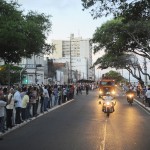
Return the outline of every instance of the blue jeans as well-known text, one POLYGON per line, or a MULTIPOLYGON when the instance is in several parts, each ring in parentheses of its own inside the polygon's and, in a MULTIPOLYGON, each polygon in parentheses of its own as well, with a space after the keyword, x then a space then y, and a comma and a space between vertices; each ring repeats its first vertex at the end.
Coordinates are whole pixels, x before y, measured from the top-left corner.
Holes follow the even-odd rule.
POLYGON ((44 97, 44 111, 47 111, 48 103, 48 97, 44 97))
POLYGON ((54 106, 57 105, 58 101, 58 96, 55 96, 54 106))
POLYGON ((28 119, 32 117, 30 110, 31 110, 31 105, 32 104, 28 103, 26 109, 26 119, 28 119))

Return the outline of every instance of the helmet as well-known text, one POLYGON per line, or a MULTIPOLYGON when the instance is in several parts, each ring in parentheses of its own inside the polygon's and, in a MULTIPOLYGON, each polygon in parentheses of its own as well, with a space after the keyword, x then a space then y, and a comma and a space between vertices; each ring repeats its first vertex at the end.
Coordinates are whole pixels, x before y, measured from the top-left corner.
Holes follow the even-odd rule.
POLYGON ((106 95, 110 95, 110 92, 107 92, 106 95))

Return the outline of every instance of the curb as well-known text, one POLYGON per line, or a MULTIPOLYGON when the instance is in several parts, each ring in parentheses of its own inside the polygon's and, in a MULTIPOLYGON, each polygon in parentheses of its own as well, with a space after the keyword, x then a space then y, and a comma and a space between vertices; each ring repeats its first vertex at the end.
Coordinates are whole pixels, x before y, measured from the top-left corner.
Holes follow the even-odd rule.
POLYGON ((136 99, 134 99, 134 101, 147 111, 150 113, 150 107, 146 107, 143 103, 140 102, 136 99))
POLYGON ((1 133, 0 131, 0 137, 1 137, 19 128, 23 126, 36 119, 54 110, 67 104, 73 101, 75 99, 70 99, 72 100, 67 101, 64 103, 60 105, 55 106, 50 109, 49 109, 45 112, 39 114, 38 116, 34 117, 31 118, 25 121, 23 121, 23 123, 15 125, 14 127, 5 131, 5 133, 1 133))

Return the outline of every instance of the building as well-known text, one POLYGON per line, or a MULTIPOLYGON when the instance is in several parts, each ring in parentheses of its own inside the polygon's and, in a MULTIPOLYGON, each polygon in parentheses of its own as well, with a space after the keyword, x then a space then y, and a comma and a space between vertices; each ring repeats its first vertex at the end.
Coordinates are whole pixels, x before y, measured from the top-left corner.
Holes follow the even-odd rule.
POLYGON ((34 55, 30 58, 23 58, 20 64, 18 65, 23 68, 22 72, 24 70, 26 72, 23 77, 22 80, 22 84, 40 84, 44 83, 44 66, 45 68, 44 59, 44 55, 42 54, 38 54, 40 55, 34 55))
POLYGON ((87 67, 84 67, 88 65, 88 60, 85 58, 77 57, 73 57, 72 60, 72 70, 70 73, 70 70, 69 63, 68 63, 70 59, 69 57, 65 57, 58 59, 54 59, 53 62, 56 63, 56 62, 59 63, 66 63, 66 66, 68 66, 67 69, 69 71, 65 71, 68 72, 68 78, 72 80, 73 82, 77 82, 75 81, 82 79, 87 79, 88 72, 87 67), (71 73, 71 75, 69 74, 71 73))
POLYGON ((47 83, 45 80, 46 83, 55 84, 62 84, 60 85, 65 84, 67 84, 69 82, 68 79, 68 63, 66 62, 62 63, 64 62, 60 62, 56 61, 56 62, 52 59, 47 59, 47 67, 48 69, 47 70, 43 69, 47 72, 47 76, 46 77, 46 73, 45 74, 45 78, 47 77, 47 83))
POLYGON ((73 72, 77 70, 78 72, 80 71, 81 76, 86 79, 90 79, 94 80, 95 78, 95 73, 94 69, 90 69, 90 68, 92 65, 92 45, 90 41, 90 39, 82 39, 82 37, 74 37, 74 34, 71 34, 70 37, 70 39, 66 40, 52 40, 52 44, 56 45, 55 46, 55 50, 54 53, 49 57, 52 59, 56 59, 58 60, 63 58, 65 60, 66 57, 66 60, 69 64, 70 75, 72 76, 72 70, 73 72))

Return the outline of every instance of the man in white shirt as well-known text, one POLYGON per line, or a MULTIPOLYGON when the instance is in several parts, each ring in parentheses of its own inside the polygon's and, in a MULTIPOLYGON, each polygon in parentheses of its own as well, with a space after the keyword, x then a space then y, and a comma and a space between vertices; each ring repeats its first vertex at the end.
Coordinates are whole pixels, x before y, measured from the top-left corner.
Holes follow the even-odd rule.
POLYGON ((47 86, 45 86, 43 90, 44 102, 44 111, 47 111, 48 106, 49 94, 47 88, 47 86))
POLYGON ((113 110, 114 112, 114 107, 116 103, 115 99, 110 95, 110 92, 107 92, 106 95, 103 100, 105 100, 103 102, 102 111, 106 110, 105 109, 105 103, 107 102, 111 102, 112 104, 113 110))
POLYGON ((18 124, 22 123, 21 116, 22 100, 21 95, 20 90, 21 92, 21 88, 17 87, 19 88, 16 88, 16 92, 14 94, 14 100, 15 104, 16 114, 15 123, 18 124))

